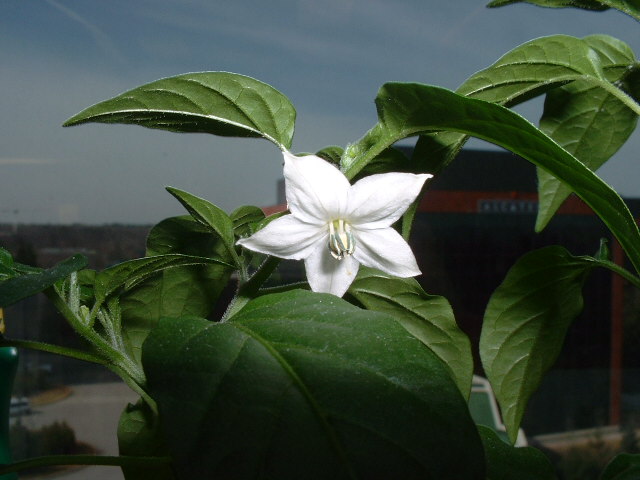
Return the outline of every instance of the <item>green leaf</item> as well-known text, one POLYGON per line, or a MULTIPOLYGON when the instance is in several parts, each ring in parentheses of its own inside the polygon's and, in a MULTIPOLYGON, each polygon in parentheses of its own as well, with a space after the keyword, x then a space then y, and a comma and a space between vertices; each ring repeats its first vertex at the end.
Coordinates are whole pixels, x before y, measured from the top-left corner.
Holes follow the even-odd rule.
POLYGON ((463 399, 442 363, 425 347, 388 316, 359 309, 334 296, 302 291, 258 297, 225 323, 213 323, 193 318, 163 319, 144 344, 143 357, 150 392, 159 407, 167 441, 180 478, 288 479, 387 478, 417 479, 434 478, 484 479, 484 460, 480 441, 463 399))
POLYGON ((223 136, 248 137, 262 137, 273 142, 281 149, 290 149, 293 134, 296 112, 287 98, 272 87, 251 77, 225 72, 198 72, 162 79, 139 87, 85 109, 65 122, 64 126, 72 126, 90 122, 135 124, 146 127, 178 132, 200 132, 223 136))
MULTIPOLYGON (((180 266, 163 270, 121 295, 120 301, 123 323, 123 335, 130 353, 139 361, 143 342, 151 329, 155 327, 159 319, 164 316, 172 316, 177 317, 191 315, 208 318, 234 270, 223 263, 180 266)), ((147 240, 147 256, 152 256, 172 254, 181 254, 189 256, 220 258, 229 262, 228 254, 222 242, 217 236, 211 235, 210 230, 188 216, 166 218, 152 229, 147 240)))
POLYGON ((544 375, 559 355, 568 328, 583 308, 582 288, 589 272, 596 263, 591 257, 573 257, 561 246, 552 246, 530 252, 519 259, 510 270, 502 283, 491 296, 484 317, 480 341, 480 355, 484 369, 500 405, 504 423, 511 439, 515 441, 520 423, 530 396, 537 389, 544 375))
POLYGON ((640 233, 633 217, 625 204, 616 192, 570 154, 521 116, 499 105, 462 96, 442 88, 418 84, 389 83, 382 87, 376 100, 379 118, 379 123, 358 142, 348 147, 342 160, 342 168, 348 178, 352 178, 378 154, 399 140, 431 131, 450 130, 474 136, 506 148, 546 170, 564 182, 594 210, 617 238, 636 269, 640 271, 640 233))
POLYGON ((595 34, 584 37, 583 40, 598 54, 600 65, 607 80, 613 83, 619 81, 636 63, 635 54, 629 45, 622 41, 614 37, 603 34, 595 34))
MULTIPOLYGON (((580 80, 573 83, 551 91, 547 93, 543 115, 540 121, 540 129, 548 135, 591 170, 595 171, 601 166, 624 144, 636 127, 637 115, 613 94, 590 83, 580 80)), ((600 55, 602 64, 610 81, 618 81, 629 66, 635 62, 633 54, 628 46, 619 40, 603 35, 597 35, 585 39, 600 55)), ((571 193, 571 189, 546 171, 538 168, 539 209, 535 228, 540 231, 547 225, 557 210, 571 193)))
POLYGON ((557 478, 552 465, 547 457, 540 451, 532 447, 514 447, 503 442, 493 430, 484 426, 477 426, 483 443, 487 468, 487 480, 556 480, 557 478))
POLYGON ((97 301, 101 302, 120 288, 129 290, 158 272, 171 268, 197 265, 218 264, 233 269, 232 265, 218 258, 196 256, 177 254, 167 254, 141 258, 123 262, 96 274, 94 288, 94 294, 97 301))
POLYGON ((601 1, 593 0, 492 0, 486 7, 492 8, 504 6, 516 3, 527 3, 539 6, 551 8, 561 8, 572 7, 595 10, 605 10, 610 7, 603 5, 601 1))
MULTIPOLYGON (((624 144, 636 127, 637 115, 611 94, 584 82, 577 82, 549 92, 545 104, 545 110, 540 122, 540 128, 592 171, 598 170, 624 144)), ((548 172, 538 168, 539 209, 535 227, 539 232, 547 225, 557 210, 572 192, 570 187, 562 183, 548 172)))
MULTIPOLYGON (((239 238, 251 236, 258 230, 265 219, 265 214, 260 208, 253 206, 243 206, 235 210, 230 216, 233 223, 234 232, 235 236, 239 238)), ((257 252, 252 251, 247 249, 243 249, 243 253, 241 261, 246 265, 258 265, 264 261, 265 255, 257 252)))
POLYGON ((10 269, 13 265, 13 258, 11 254, 8 250, 5 249, 0 247, 0 266, 10 269))
MULTIPOLYGON (((140 400, 134 405, 129 403, 121 414, 118 426, 118 442, 120 455, 127 456, 152 457, 164 457, 168 455, 167 449, 164 442, 159 420, 144 401, 140 400)), ((135 480, 152 478, 156 480, 175 480, 171 467, 165 464, 142 466, 122 466, 123 474, 127 480, 135 480)))
POLYGON ((0 281, 3 281, 16 275, 13 269, 14 262, 11 253, 5 249, 0 247, 0 281))
POLYGON ((349 289, 349 294, 369 310, 385 313, 394 318, 408 331, 433 351, 449 369, 449 373, 456 382, 463 396, 468 399, 473 373, 473 360, 469 338, 458 328, 450 303, 443 297, 427 294, 414 278, 396 278, 373 269, 361 266, 357 277, 349 289))
POLYGON ((236 237, 243 237, 252 235, 256 230, 256 226, 265 218, 265 214, 259 207, 251 206, 241 206, 229 215, 233 225, 234 233, 236 237))
POLYGON ((424 172, 436 175, 445 169, 453 160, 457 156, 469 137, 466 135, 455 132, 442 131, 420 135, 415 145, 412 155, 411 161, 417 163, 424 165, 424 172))
POLYGON ((610 8, 614 8, 640 21, 640 6, 636 0, 494 0, 487 5, 489 7, 499 7, 515 3, 528 3, 544 7, 557 8, 572 7, 590 10, 606 10, 610 8))
POLYGON ((207 227, 221 238, 235 263, 238 267, 240 263, 235 250, 235 243, 234 226, 230 217, 221 209, 206 200, 181 190, 171 187, 166 187, 167 191, 173 195, 185 208, 195 220, 207 227))
POLYGON ((640 455, 636 454, 630 454, 622 453, 613 458, 605 468, 600 477, 600 480, 637 480, 640 476, 640 455))
MULTIPOLYGON (((606 35, 593 35, 580 39, 563 35, 555 35, 534 40, 517 47, 505 55, 491 66, 475 74, 459 87, 456 93, 511 106, 525 101, 532 97, 553 89, 565 83, 587 77, 600 97, 608 95, 601 90, 603 78, 611 82, 617 82, 622 74, 629 71, 629 65, 634 62, 633 52, 626 43, 606 35)), ((438 173, 451 162, 466 141, 467 136, 452 132, 438 132, 420 136, 415 146, 412 162, 419 160, 426 163, 425 172, 438 173)), ((630 88, 623 88, 627 92, 631 95, 630 88)), ((609 91, 609 97, 614 95, 609 91)))
POLYGON ((345 150, 341 147, 337 146, 328 146, 316 152, 316 155, 337 166, 341 165, 340 164, 340 159, 345 150))
POLYGON ((367 165, 357 176, 352 179, 353 182, 370 175, 379 174, 390 172, 398 172, 419 173, 425 170, 425 161, 411 161, 401 150, 391 147, 386 149, 374 158, 367 165))
POLYGON ((37 273, 29 273, 10 278, 0 283, 0 308, 6 307, 23 299, 41 292, 52 286, 56 282, 87 266, 87 260, 85 256, 79 254, 71 257, 46 270, 42 270, 37 273))
POLYGON ((270 223, 278 218, 279 218, 290 213, 286 209, 285 211, 277 212, 268 216, 260 222, 259 223, 256 228, 256 231, 260 230, 265 227, 270 223))
POLYGON ((460 94, 509 106, 531 98, 563 84, 588 77, 600 81, 604 75, 600 66, 598 57, 584 40, 566 35, 554 35, 530 41, 510 51, 489 67, 475 74, 455 91, 460 94))

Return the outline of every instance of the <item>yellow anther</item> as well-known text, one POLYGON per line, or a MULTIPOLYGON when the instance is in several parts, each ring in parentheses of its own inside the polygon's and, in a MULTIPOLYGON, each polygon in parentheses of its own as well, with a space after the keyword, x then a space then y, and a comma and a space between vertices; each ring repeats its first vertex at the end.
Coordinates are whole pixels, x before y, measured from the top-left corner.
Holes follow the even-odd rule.
POLYGON ((329 222, 329 240, 328 245, 331 255, 338 260, 342 260, 347 255, 353 254, 355 247, 355 239, 351 231, 351 226, 342 219, 340 219, 329 222))

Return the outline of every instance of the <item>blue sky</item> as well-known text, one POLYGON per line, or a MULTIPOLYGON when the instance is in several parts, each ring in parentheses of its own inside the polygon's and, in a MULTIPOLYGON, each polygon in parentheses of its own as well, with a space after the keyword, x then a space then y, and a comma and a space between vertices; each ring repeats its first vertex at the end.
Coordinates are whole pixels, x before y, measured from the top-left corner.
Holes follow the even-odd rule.
MULTIPOLYGON (((268 83, 290 97, 298 112, 293 151, 312 151, 331 144, 344 145, 357 139, 377 121, 373 101, 379 86, 388 81, 413 81, 455 88, 472 73, 491 64, 505 52, 533 38, 558 33, 580 36, 606 32, 627 42, 640 53, 639 24, 616 11, 601 13, 546 9, 522 5, 486 10, 484 0, 429 1, 421 0, 303 0, 299 1, 133 0, 1 0, 0 15, 0 222, 43 223, 154 223, 183 211, 163 187, 169 185, 197 194, 228 210, 244 204, 269 205, 276 201, 276 182, 282 173, 280 151, 264 140, 220 138, 201 134, 181 135, 129 126, 88 125, 62 129, 62 122, 87 106, 158 78, 194 71, 217 70, 247 74, 268 83)), ((640 197, 639 133, 599 172, 625 196, 640 197)), ((518 110, 535 122, 539 113, 540 101, 518 110)))

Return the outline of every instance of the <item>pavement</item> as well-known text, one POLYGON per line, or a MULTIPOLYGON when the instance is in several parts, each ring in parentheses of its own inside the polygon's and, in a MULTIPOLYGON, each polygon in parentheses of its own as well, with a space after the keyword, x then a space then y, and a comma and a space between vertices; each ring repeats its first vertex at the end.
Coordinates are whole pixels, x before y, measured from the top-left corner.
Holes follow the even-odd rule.
MULTIPOLYGON (((120 415, 127 403, 135 403, 138 397, 127 385, 121 382, 75 385, 71 386, 72 394, 60 401, 34 407, 31 414, 22 416, 20 421, 28 428, 39 428, 57 421, 65 421, 74 431, 78 441, 87 443, 98 449, 100 455, 118 455, 117 434, 117 426, 120 415)), ((124 480, 120 467, 107 466, 73 467, 74 468, 59 474, 44 476, 30 476, 29 479, 52 478, 68 480, 124 480)))

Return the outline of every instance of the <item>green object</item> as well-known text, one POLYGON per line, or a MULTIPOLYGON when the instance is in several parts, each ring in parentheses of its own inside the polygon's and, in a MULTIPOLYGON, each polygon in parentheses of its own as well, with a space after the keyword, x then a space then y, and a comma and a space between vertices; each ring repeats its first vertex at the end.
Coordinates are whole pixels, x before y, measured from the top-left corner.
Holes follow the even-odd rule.
POLYGON ((195 318, 162 318, 143 345, 142 358, 148 381, 148 392, 158 403, 165 439, 179 478, 278 479, 453 479, 476 480, 485 478, 482 445, 464 400, 442 361, 389 315, 360 309, 335 296, 299 290, 257 297, 223 324, 195 318))
POLYGON ((86 267, 87 263, 87 258, 80 254, 77 254, 57 264, 53 267, 46 270, 36 270, 35 272, 21 275, 10 278, 0 283, 0 308, 9 306, 23 299, 36 294, 45 290, 61 279, 65 278, 72 273, 86 267))
POLYGON ((141 86, 88 108, 68 120, 63 126, 71 126, 89 122, 133 124, 176 132, 198 132, 224 136, 247 137, 262 137, 274 143, 283 150, 291 147, 296 114, 295 109, 284 95, 269 85, 247 76, 226 72, 197 72, 163 79, 141 86))
POLYGON ((457 326, 451 306, 444 297, 427 294, 414 278, 396 278, 367 267, 361 267, 357 277, 348 292, 369 310, 389 314, 414 336, 428 347, 451 371, 452 377, 456 382, 463 396, 468 399, 473 371, 473 361, 469 339, 457 326))
POLYGON ((561 350, 567 330, 583 308, 582 287, 590 271, 595 265, 592 259, 585 257, 574 257, 561 246, 551 246, 530 252, 520 258, 509 271, 503 282, 493 293, 486 309, 479 345, 482 364, 500 405, 504 423, 511 439, 515 440, 526 405, 530 397, 540 384, 544 375, 556 360, 561 350))
POLYGON ((632 454, 622 453, 613 458, 605 468, 601 475, 600 480, 633 480, 640 477, 640 455, 636 454, 632 454))
MULTIPOLYGON (((512 443, 509 438, 505 427, 501 419, 497 403, 490 384, 486 378, 474 375, 473 378, 471 392, 468 403, 471 416, 478 426, 486 426, 492 430, 500 440, 508 444, 512 443)), ((522 447, 527 446, 527 440, 523 431, 520 428, 514 444, 515 447, 522 447)))
MULTIPOLYGON (((12 388, 17 369, 18 359, 17 349, 14 347, 2 347, 0 350, 0 464, 12 463, 9 433, 9 422, 12 388)), ((0 476, 0 480, 11 480, 19 478, 16 473, 11 473, 0 476)))
POLYGON ((557 480, 557 477, 549 460, 542 452, 532 447, 516 447, 504 442, 494 430, 479 424, 478 428, 483 444, 487 468, 487 479, 496 480, 557 480))

